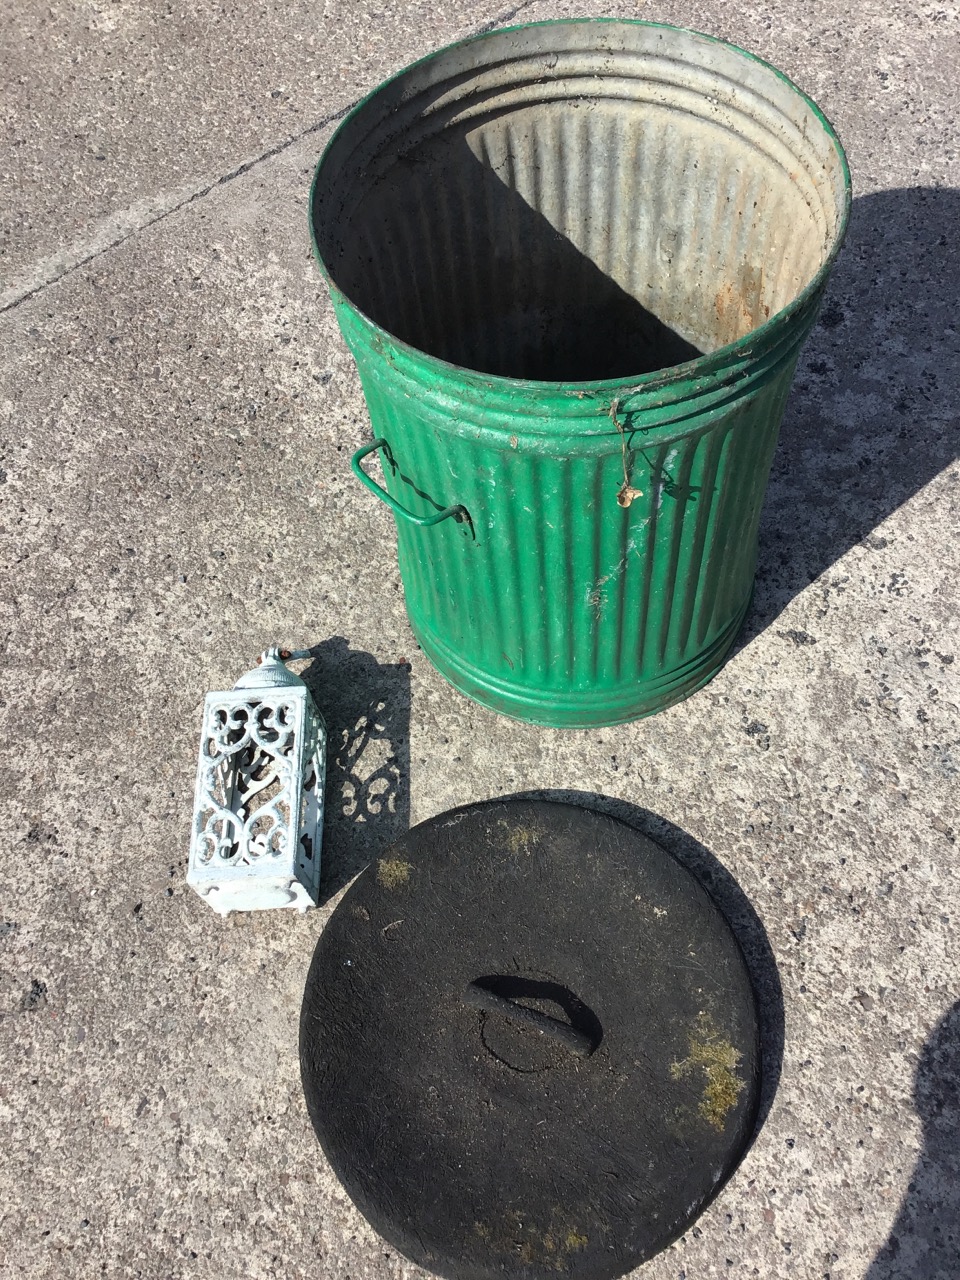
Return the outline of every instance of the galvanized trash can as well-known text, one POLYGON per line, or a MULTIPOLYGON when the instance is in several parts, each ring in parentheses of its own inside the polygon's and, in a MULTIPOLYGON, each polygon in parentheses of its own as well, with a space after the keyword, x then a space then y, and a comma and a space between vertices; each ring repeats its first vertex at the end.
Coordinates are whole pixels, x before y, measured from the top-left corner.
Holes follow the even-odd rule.
POLYGON ((816 106, 774 68, 731 46, 692 32, 639 22, 577 20, 515 27, 466 40, 412 65, 368 96, 341 124, 319 162, 311 199, 312 234, 342 330, 357 362, 376 440, 354 458, 354 470, 394 511, 408 614, 422 649, 458 690, 501 713, 542 724, 572 727, 613 724, 650 714, 688 695, 716 674, 742 623, 751 598, 760 510, 790 379, 845 231, 850 203, 849 174, 839 140, 816 106), (386 490, 362 471, 360 459, 376 450, 382 458, 386 490))

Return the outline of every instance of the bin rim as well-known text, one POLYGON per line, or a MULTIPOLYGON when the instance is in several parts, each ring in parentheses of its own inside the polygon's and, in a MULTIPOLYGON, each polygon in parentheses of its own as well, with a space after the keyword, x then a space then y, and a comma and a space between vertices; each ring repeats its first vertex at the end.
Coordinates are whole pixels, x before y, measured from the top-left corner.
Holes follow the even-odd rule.
POLYGON ((307 211, 312 253, 332 295, 351 308, 369 329, 388 338, 397 351, 435 368, 442 377, 451 373, 480 383, 491 389, 599 400, 613 406, 631 396, 657 391, 690 380, 715 382, 715 376, 758 349, 776 344, 776 336, 799 313, 803 311, 823 288, 847 234, 852 203, 852 183, 848 160, 836 130, 820 106, 784 72, 764 58, 732 42, 689 27, 640 19, 607 16, 550 19, 490 28, 444 45, 409 63, 379 83, 342 115, 320 155, 311 184, 307 211), (809 282, 789 303, 744 335, 694 359, 642 374, 590 380, 555 380, 531 379, 487 372, 445 360, 404 340, 378 323, 341 290, 332 277, 318 247, 314 213, 317 191, 326 160, 341 133, 385 88, 438 57, 495 36, 517 31, 564 26, 586 26, 599 24, 649 28, 689 36, 726 48, 763 67, 792 90, 812 111, 837 153, 843 185, 843 198, 838 223, 830 250, 809 282))

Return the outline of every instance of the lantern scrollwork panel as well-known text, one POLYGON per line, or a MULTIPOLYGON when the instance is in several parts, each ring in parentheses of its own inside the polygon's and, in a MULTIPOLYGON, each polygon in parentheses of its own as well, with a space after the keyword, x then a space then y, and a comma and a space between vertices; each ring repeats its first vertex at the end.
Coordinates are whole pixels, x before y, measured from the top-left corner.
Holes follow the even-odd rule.
POLYGON ((262 656, 259 666, 242 678, 233 690, 209 693, 205 701, 196 787, 188 882, 219 913, 287 906, 305 910, 318 902, 326 751, 326 726, 303 681, 283 665, 287 660, 308 655, 271 649, 262 656))

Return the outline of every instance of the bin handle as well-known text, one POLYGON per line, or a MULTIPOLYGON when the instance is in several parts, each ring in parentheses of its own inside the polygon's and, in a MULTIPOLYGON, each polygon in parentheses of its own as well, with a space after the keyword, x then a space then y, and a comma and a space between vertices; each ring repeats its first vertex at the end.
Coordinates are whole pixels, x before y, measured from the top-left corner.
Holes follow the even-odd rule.
POLYGON ((366 456, 378 450, 383 450, 385 460, 393 471, 397 468, 386 439, 381 437, 354 452, 351 462, 351 468, 360 481, 398 516, 419 527, 431 527, 453 516, 458 522, 469 521, 469 517, 464 507, 460 504, 451 506, 432 516, 418 516, 402 505, 364 471, 360 464, 366 456))

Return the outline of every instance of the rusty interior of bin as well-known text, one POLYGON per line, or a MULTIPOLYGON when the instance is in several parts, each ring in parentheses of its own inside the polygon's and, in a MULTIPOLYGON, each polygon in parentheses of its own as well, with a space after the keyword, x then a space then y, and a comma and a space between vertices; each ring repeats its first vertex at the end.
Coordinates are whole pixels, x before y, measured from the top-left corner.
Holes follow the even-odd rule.
POLYGON ((814 107, 774 70, 742 53, 691 33, 673 31, 666 45, 646 24, 593 22, 524 27, 453 47, 403 73, 365 101, 356 115, 363 128, 333 142, 315 192, 313 213, 320 254, 337 288, 394 337, 459 366, 493 374, 551 381, 580 381, 638 375, 688 360, 745 336, 792 301, 816 275, 830 253, 842 216, 839 154, 814 107))

